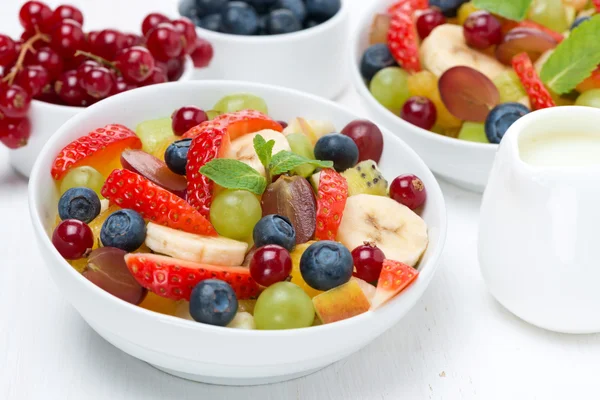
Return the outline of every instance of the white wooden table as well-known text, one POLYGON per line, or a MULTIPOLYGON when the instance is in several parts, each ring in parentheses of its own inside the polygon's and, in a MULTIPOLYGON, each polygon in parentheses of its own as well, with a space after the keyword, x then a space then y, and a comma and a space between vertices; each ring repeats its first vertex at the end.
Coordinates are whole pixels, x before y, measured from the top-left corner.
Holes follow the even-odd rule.
MULTIPOLYGON (((0 400, 57 399, 163 400, 234 399, 263 400, 301 399, 320 400, 377 399, 503 399, 595 399, 600 397, 600 335, 572 336, 546 332, 526 324, 502 308, 487 292, 479 273, 476 256, 476 237, 480 196, 442 182, 449 213, 449 235, 440 270, 421 301, 399 324, 363 350, 311 376, 275 385, 245 388, 222 387, 193 383, 166 375, 114 348, 93 332, 58 292, 45 270, 35 245, 28 215, 26 181, 13 172, 7 162, 7 150, 0 148, 0 313, 0 400)), ((107 27, 107 20, 114 27, 125 28, 138 25, 145 14, 153 10, 173 10, 173 0, 79 0, 70 2, 82 7, 88 29, 107 27)), ((16 36, 20 32, 16 13, 24 0, 1 0, 0 31, 16 36)), ((350 88, 340 101, 360 114, 364 114, 355 92, 350 88)), ((355 18, 368 2, 364 0, 350 0, 355 18)))

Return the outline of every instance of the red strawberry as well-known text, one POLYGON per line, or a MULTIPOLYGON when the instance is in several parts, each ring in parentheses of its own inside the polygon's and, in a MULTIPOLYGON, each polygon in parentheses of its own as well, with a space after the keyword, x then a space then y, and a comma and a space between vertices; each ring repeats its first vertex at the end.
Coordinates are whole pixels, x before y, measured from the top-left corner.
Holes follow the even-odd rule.
POLYGON ((410 15, 417 10, 424 10, 429 8, 429 4, 428 0, 400 0, 388 8, 388 13, 392 15, 398 12, 404 13, 410 15))
POLYGON ((410 72, 417 72, 421 70, 421 67, 419 58, 417 34, 412 16, 413 15, 402 12, 396 12, 391 19, 387 42, 391 53, 395 60, 406 70, 410 72))
POLYGON ((80 138, 72 142, 64 148, 61 151, 54 161, 51 171, 52 176, 56 180, 62 179, 67 172, 72 168, 82 165, 92 166, 106 176, 112 171, 120 158, 120 154, 127 148, 138 149, 142 148, 142 143, 135 133, 123 125, 116 124, 112 124, 95 130, 87 135, 80 138))
POLYGON ((218 279, 226 282, 231 285, 238 299, 246 299, 257 296, 259 292, 259 287, 250 275, 249 269, 244 267, 217 266, 197 263, 149 253, 130 253, 125 256, 125 261, 130 271, 139 284, 160 296, 174 300, 189 299, 193 288, 200 282, 207 279, 218 279))
POLYGON ((592 0, 593 3, 597 12, 600 12, 600 0, 592 0))
POLYGON ((563 40, 564 40, 564 36, 560 33, 554 31, 542 25, 541 25, 529 20, 525 20, 515 24, 515 27, 524 27, 529 28, 536 29, 548 34, 549 35, 559 43, 563 40))
POLYGON ((526 91, 530 100, 533 109, 536 110, 556 106, 549 92, 541 81, 527 53, 521 53, 513 57, 512 62, 513 68, 518 76, 526 91))
POLYGON ((199 173, 200 168, 212 159, 220 157, 228 148, 231 141, 245 134, 259 131, 265 129, 270 129, 282 132, 282 126, 260 112, 252 110, 245 110, 233 113, 221 115, 213 120, 199 125, 186 132, 183 137, 194 138, 189 150, 186 176, 188 181, 187 194, 187 201, 203 215, 208 217, 214 185, 212 181, 199 173))
POLYGON ((123 208, 129 208, 138 212, 146 219, 171 228, 202 235, 217 236, 216 231, 209 221, 184 200, 172 193, 153 183, 144 177, 128 170, 114 170, 107 179, 101 191, 102 195, 113 203, 123 208))
POLYGON ((348 185, 346 179, 333 169, 323 169, 320 174, 317 198, 317 218, 315 236, 316 240, 335 240, 342 217, 348 195, 348 185))
POLYGON ((395 296, 412 283, 417 277, 419 273, 417 270, 407 265, 397 261, 389 260, 384 260, 382 269, 379 277, 375 295, 371 303, 371 310, 376 309, 395 296))

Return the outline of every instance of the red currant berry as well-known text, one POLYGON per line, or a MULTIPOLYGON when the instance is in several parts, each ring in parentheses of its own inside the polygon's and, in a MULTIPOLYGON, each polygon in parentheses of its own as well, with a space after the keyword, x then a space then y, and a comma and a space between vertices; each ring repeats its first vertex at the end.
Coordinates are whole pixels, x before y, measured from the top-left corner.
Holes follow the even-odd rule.
POLYGON ((64 64, 62 59, 56 51, 49 47, 43 47, 38 49, 36 53, 28 52, 25 59, 25 65, 38 65, 44 67, 47 71, 49 75, 51 80, 55 79, 59 76, 63 69, 64 64))
POLYGON ((80 81, 82 80, 86 73, 93 69, 93 68, 97 68, 103 66, 94 60, 86 60, 78 66, 77 70, 77 76, 80 81))
POLYGON ((185 106, 173 112, 172 117, 172 128, 175 135, 180 136, 184 134, 189 130, 194 127, 208 120, 208 116, 204 111, 197 107, 193 106, 185 106))
POLYGON ((55 91, 61 100, 68 105, 82 107, 89 105, 87 92, 80 86, 80 81, 78 78, 76 70, 69 70, 62 73, 57 80, 54 87, 55 91))
POLYGON ((155 58, 155 59, 165 62, 172 58, 180 56, 183 50, 183 42, 180 33, 176 31, 172 24, 168 23, 160 23, 157 27, 148 33, 146 43, 147 47, 155 58))
POLYGON ((359 278, 368 282, 373 282, 378 281, 385 257, 383 251, 371 243, 365 242, 364 244, 355 248, 351 253, 356 271, 354 275, 359 278))
POLYGON ((24 88, 14 84, 6 87, 6 90, 0 90, 0 114, 9 118, 23 118, 26 116, 30 106, 31 101, 31 97, 24 88))
POLYGON ((100 32, 101 31, 91 31, 86 34, 86 36, 87 42, 90 44, 94 42, 100 32))
POLYGON ((194 23, 189 19, 185 17, 175 20, 171 21, 176 30, 182 35, 185 41, 184 48, 185 54, 191 54, 196 46, 196 42, 197 36, 194 23))
POLYGON ((402 175, 394 179, 391 184, 389 189, 391 198, 413 210, 414 210, 420 207, 425 203, 427 195, 425 186, 422 181, 415 175, 402 175))
POLYGON ((183 75, 185 68, 185 62, 186 60, 184 55, 183 57, 173 58, 166 62, 167 78, 170 81, 177 81, 183 75))
POLYGON ((51 29, 52 16, 53 14, 51 9, 44 3, 37 1, 27 1, 21 8, 19 12, 19 20, 24 29, 30 31, 35 31, 36 26, 40 31, 47 32, 50 27, 51 29))
POLYGON ((424 11, 417 19, 416 26, 419 36, 422 40, 426 38, 431 32, 435 28, 438 26, 446 23, 446 18, 443 14, 439 9, 432 8, 424 11))
POLYGON ((140 86, 146 86, 150 85, 163 83, 167 82, 167 75, 165 70, 161 67, 157 65, 156 65, 152 71, 152 73, 149 78, 140 84, 140 86))
POLYGON ((14 41, 8 36, 0 33, 0 66, 5 68, 13 64, 13 63, 17 58, 18 54, 16 50, 16 46, 14 41))
POLYGON ((52 236, 52 242, 61 256, 68 260, 74 260, 82 258, 92 249, 94 242, 94 236, 89 226, 81 221, 73 219, 68 219, 61 222, 55 229, 52 236))
POLYGON ((108 96, 113 88, 114 80, 110 70, 104 67, 95 67, 82 74, 80 81, 80 85, 88 94, 90 96, 96 99, 102 99, 108 96))
POLYGON ((435 106, 432 101, 425 97, 419 96, 415 96, 408 99, 403 106, 401 113, 401 118, 423 129, 429 130, 434 126, 437 116, 437 112, 435 106))
POLYGON ((257 249, 250 262, 249 270, 252 277, 257 283, 263 286, 269 286, 275 283, 285 280, 291 272, 292 268, 292 261, 289 252, 283 247, 276 245, 266 245, 257 249))
POLYGON ((130 34, 125 34, 126 40, 126 48, 137 46, 140 46, 144 44, 144 38, 138 35, 129 33, 130 34))
POLYGON ((0 118, 0 141, 7 147, 11 149, 16 149, 25 146, 27 143, 31 133, 31 126, 28 118, 20 118, 16 119, 10 118, 0 118))
POLYGON ((209 65, 213 57, 214 52, 211 43, 205 40, 197 37, 196 42, 195 50, 191 53, 191 57, 193 61, 196 68, 201 68, 205 67, 209 65))
POLYGON ((124 49, 127 44, 127 36, 120 32, 113 29, 106 29, 99 32, 98 34, 91 43, 91 52, 107 60, 114 60, 118 52, 124 49))
POLYGON ((153 29, 159 24, 165 22, 169 22, 169 18, 162 14, 158 13, 149 13, 145 18, 142 23, 142 33, 145 37, 153 29))
POLYGON ((73 6, 69 5, 59 5, 54 11, 52 17, 52 25, 58 25, 62 21, 66 19, 70 19, 75 21, 79 23, 79 24, 83 26, 84 19, 81 11, 77 8, 73 6))
POLYGON ((116 66, 125 78, 131 82, 140 83, 149 78, 155 65, 155 61, 153 56, 146 48, 139 46, 134 46, 121 51, 116 58, 116 66))
POLYGON ((127 81, 121 76, 116 78, 110 96, 124 92, 130 90, 137 88, 137 86, 127 81))
POLYGON ((463 27, 463 31, 466 42, 470 46, 477 49, 485 49, 493 45, 498 45, 502 40, 502 27, 500 22, 491 14, 485 11, 478 11, 469 15, 465 21, 463 27))
POLYGON ((74 20, 66 19, 59 23, 54 30, 51 36, 51 47, 64 57, 72 57, 77 50, 83 48, 86 42, 86 39, 80 24, 74 20))
POLYGON ((48 92, 51 81, 50 77, 46 69, 38 65, 31 66, 27 66, 22 69, 17 76, 15 82, 31 95, 29 96, 36 97, 43 92, 48 92))

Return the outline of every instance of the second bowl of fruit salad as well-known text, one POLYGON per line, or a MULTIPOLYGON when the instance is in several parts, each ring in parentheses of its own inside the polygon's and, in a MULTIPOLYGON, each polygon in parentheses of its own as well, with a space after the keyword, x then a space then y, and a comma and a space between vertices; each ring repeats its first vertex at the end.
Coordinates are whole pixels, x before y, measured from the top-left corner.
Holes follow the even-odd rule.
POLYGON ((37 239, 48 269, 60 291, 99 334, 120 349, 169 373, 199 381, 237 385, 273 382, 305 375, 357 351, 400 320, 423 294, 436 269, 445 240, 446 216, 442 193, 433 175, 412 149, 389 133, 328 101, 288 89, 237 82, 215 81, 164 84, 123 93, 87 108, 65 124, 45 146, 30 178, 30 209, 37 239), (230 105, 228 113, 205 112, 221 102, 230 105))
POLYGON ((436 174, 463 187, 479 191, 484 189, 498 145, 509 126, 526 113, 543 108, 573 104, 598 106, 600 52, 589 46, 600 29, 600 21, 593 2, 566 0, 538 0, 510 3, 490 1, 388 0, 376 2, 366 15, 354 38, 352 52, 352 76, 354 84, 374 119, 401 137, 417 151, 436 174))

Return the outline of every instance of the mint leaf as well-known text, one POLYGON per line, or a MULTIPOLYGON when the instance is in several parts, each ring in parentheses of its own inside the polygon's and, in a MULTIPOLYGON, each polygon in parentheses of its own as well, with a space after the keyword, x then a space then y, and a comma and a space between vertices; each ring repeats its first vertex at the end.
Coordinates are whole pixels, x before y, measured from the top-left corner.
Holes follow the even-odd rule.
POLYGON ((275 140, 269 140, 267 143, 261 135, 255 135, 253 141, 254 149, 262 164, 267 171, 272 157, 272 150, 275 143, 275 140))
POLYGON ((555 49, 543 66, 540 75, 541 80, 555 93, 562 94, 569 92, 585 79, 590 76, 593 71, 600 63, 600 15, 596 15, 588 21, 583 23, 569 34, 555 49))
POLYGON ((533 0, 473 0, 473 5, 478 8, 485 10, 511 20, 520 21, 524 19, 533 0))
POLYGON ((220 186, 230 189, 240 189, 249 191, 256 194, 262 194, 266 187, 267 183, 265 178, 257 171, 241 161, 230 159, 213 159, 200 168, 200 173, 213 181, 220 186))
POLYGON ((270 171, 272 176, 279 175, 289 171, 301 165, 308 164, 322 168, 329 168, 333 166, 333 162, 327 161, 312 160, 288 151, 281 151, 274 155, 269 166, 270 171))

